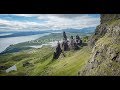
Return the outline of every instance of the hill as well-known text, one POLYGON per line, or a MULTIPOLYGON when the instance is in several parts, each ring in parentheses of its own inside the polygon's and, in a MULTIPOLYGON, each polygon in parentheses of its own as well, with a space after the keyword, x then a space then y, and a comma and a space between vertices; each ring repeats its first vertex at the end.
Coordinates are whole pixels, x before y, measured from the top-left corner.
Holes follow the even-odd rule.
POLYGON ((45 46, 41 48, 37 49, 33 49, 25 50, 15 53, 8 53, 1 55, 0 56, 0 68, 1 66, 0 75, 2 76, 11 75, 16 76, 14 75, 28 76, 120 76, 120 15, 118 14, 102 14, 101 17, 101 23, 100 25, 96 27, 95 33, 88 39, 87 41, 88 37, 84 37, 83 39, 85 43, 86 42, 88 41, 88 46, 86 46, 80 47, 80 50, 74 50, 66 51, 64 52, 65 56, 65 58, 62 53, 59 58, 54 60, 53 57, 53 53, 55 50, 56 49, 49 46, 45 46), (18 66, 17 67, 17 71, 13 71, 8 73, 5 73, 4 70, 14 65, 18 66))
POLYGON ((24 51, 16 53, 6 54, 2 56, 0 56, 0 66, 5 66, 5 68, 8 68, 14 65, 16 65, 16 66, 18 70, 16 71, 12 71, 8 73, 5 73, 4 70, 1 70, 0 75, 3 76, 35 76, 77 76, 80 69, 82 69, 85 65, 87 61, 88 60, 91 53, 91 49, 86 46, 80 50, 76 51, 72 51, 64 52, 66 56, 67 57, 63 57, 61 53, 61 55, 59 59, 55 60, 51 59, 53 58, 53 54, 54 48, 48 47, 43 47, 40 49, 32 49, 28 51, 24 51))
POLYGON ((88 62, 88 63, 81 73, 80 75, 85 75, 90 76, 88 75, 93 75, 104 76, 102 75, 111 76, 119 76, 120 74, 120 26, 119 28, 120 24, 120 14, 102 14, 101 17, 101 24, 98 26, 97 27, 94 35, 92 35, 91 40, 90 38, 89 44, 92 48, 93 46, 92 54, 90 58, 91 58, 88 62))

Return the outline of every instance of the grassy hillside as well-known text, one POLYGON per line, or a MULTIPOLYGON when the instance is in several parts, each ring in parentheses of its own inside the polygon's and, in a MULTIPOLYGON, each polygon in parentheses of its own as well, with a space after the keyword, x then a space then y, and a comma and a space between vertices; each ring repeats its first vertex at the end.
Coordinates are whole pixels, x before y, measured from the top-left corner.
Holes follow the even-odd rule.
POLYGON ((80 50, 76 51, 72 51, 64 52, 66 57, 63 57, 62 53, 60 57, 60 58, 56 60, 52 60, 54 48, 48 47, 50 46, 46 46, 39 49, 34 49, 23 51, 17 53, 5 54, 0 56, 0 66, 5 66, 5 68, 8 68, 14 65, 16 65, 18 70, 7 73, 4 72, 4 69, 0 70, 0 76, 12 75, 17 76, 77 76, 79 71, 84 67, 87 62, 89 58, 91 53, 91 49, 86 46, 85 46, 80 50))
MULTIPOLYGON (((120 19, 116 20, 112 19, 114 20, 107 21, 104 23, 99 25, 101 26, 98 27, 102 27, 96 30, 99 32, 101 32, 101 34, 100 36, 98 32, 94 37, 99 36, 97 41, 96 41, 92 51, 91 59, 90 59, 88 64, 86 66, 84 70, 83 68, 83 72, 79 75, 94 76, 120 76, 120 26, 119 28, 120 24, 120 19), (103 35, 101 38, 102 33, 103 35), (105 31, 107 32, 104 32, 105 31)), ((110 18, 111 19, 109 16, 108 19, 110 18)), ((112 16, 111 14, 110 16, 112 16)))

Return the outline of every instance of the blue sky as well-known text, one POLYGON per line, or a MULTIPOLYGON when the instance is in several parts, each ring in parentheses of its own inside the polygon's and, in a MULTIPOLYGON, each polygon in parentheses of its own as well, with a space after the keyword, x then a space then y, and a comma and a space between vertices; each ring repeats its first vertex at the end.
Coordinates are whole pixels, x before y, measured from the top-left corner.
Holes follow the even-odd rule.
POLYGON ((100 21, 100 15, 98 14, 0 14, 0 31, 22 31, 29 30, 36 31, 34 30, 38 31, 41 30, 39 31, 46 30, 60 30, 70 28, 78 29, 92 27, 97 27, 95 26, 99 25, 100 21))

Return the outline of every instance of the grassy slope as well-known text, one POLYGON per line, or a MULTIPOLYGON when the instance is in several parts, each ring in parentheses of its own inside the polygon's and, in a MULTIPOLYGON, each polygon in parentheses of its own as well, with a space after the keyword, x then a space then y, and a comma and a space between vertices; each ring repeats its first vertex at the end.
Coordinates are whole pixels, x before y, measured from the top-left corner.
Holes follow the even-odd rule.
MULTIPOLYGON (((115 76, 113 75, 117 76, 115 75, 120 75, 120 68, 119 70, 120 66, 120 62, 117 62, 113 60, 112 59, 110 54, 107 54, 105 53, 107 57, 107 59, 102 63, 101 64, 99 67, 99 70, 97 67, 95 72, 94 70, 95 75, 106 75, 115 76)), ((97 43, 97 45, 100 47, 97 49, 101 49, 100 46, 100 45, 105 46, 105 44, 108 48, 109 50, 109 48, 115 53, 116 53, 120 52, 120 44, 119 44, 115 42, 119 42, 120 38, 120 36, 116 36, 116 35, 110 37, 110 36, 105 35, 105 36, 100 39, 99 40, 97 43)), ((113 20, 109 22, 108 21, 109 27, 111 26, 112 27, 115 26, 113 27, 118 26, 120 25, 120 20, 113 20)), ((120 31, 116 32, 119 33, 119 32, 120 31)), ((114 30, 115 32, 115 29, 114 30)))
POLYGON ((67 57, 63 57, 62 54, 58 60, 52 60, 53 54, 54 49, 49 47, 44 47, 40 49, 36 49, 25 51, 20 52, 18 53, 8 54, 0 56, 0 65, 4 65, 8 67, 12 66, 12 65, 16 64, 18 71, 13 71, 9 73, 0 73, 1 76, 12 75, 19 75, 25 76, 23 75, 32 76, 64 76, 74 76, 78 75, 78 73, 83 67, 87 62, 89 58, 91 50, 86 46, 81 49, 82 50, 75 51, 71 51, 65 52, 66 56, 67 57), (23 67, 23 63, 26 62, 32 63, 31 64, 25 67, 23 67))
MULTIPOLYGON (((84 71, 82 75, 93 76, 120 76, 120 62, 118 61, 112 60, 113 56, 115 56, 116 53, 120 52, 120 43, 119 45, 120 36, 115 35, 118 33, 119 33, 119 28, 116 34, 114 35, 110 35, 116 32, 115 31, 116 29, 112 29, 114 27, 117 26, 119 26, 120 24, 120 20, 113 20, 107 23, 108 25, 109 23, 109 27, 112 27, 112 28, 110 28, 110 30, 115 30, 113 31, 115 32, 109 33, 108 33, 97 41, 95 46, 96 46, 94 51, 92 55, 93 56, 97 50, 100 53, 94 57, 96 62, 100 62, 97 67, 90 69, 92 68, 88 68, 84 70, 85 72, 84 74, 84 71)), ((91 66, 92 65, 93 67, 93 62, 92 64, 88 64, 87 66, 91 66)), ((95 65, 95 62, 94 63, 95 65)))
MULTIPOLYGON (((61 57, 57 60, 56 60, 44 67, 43 72, 39 73, 34 73, 37 75, 43 75, 58 76, 75 76, 77 75, 79 70, 83 67, 89 58, 90 54, 90 49, 89 49, 85 47, 84 48, 76 52, 72 51, 66 52, 66 57, 62 57, 62 54, 61 57)), ((39 70, 42 71, 38 68, 37 68, 34 70, 39 72, 39 70)))

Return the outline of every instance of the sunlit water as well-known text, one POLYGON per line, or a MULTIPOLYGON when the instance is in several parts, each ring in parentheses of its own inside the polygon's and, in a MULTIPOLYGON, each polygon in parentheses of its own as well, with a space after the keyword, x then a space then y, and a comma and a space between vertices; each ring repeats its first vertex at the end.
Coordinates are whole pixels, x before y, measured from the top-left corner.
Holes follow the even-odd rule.
MULTIPOLYGON (((49 42, 45 44, 40 45, 36 45, 30 46, 28 47, 36 48, 40 48, 44 46, 48 46, 48 45, 52 47, 53 47, 57 46, 58 42, 58 41, 52 41, 54 42, 49 42)), ((61 43, 62 41, 63 40, 59 41, 61 43)))
MULTIPOLYGON (((9 46, 13 44, 15 44, 28 41, 38 39, 40 37, 51 34, 49 33, 43 33, 45 34, 40 34, 28 36, 24 36, 14 37, 4 38, 0 38, 0 53, 3 51, 9 46)), ((2 33, 2 35, 3 35, 3 34, 2 33)))
POLYGON ((0 36, 4 36, 14 34, 12 33, 2 33, 4 34, 0 34, 0 36))

